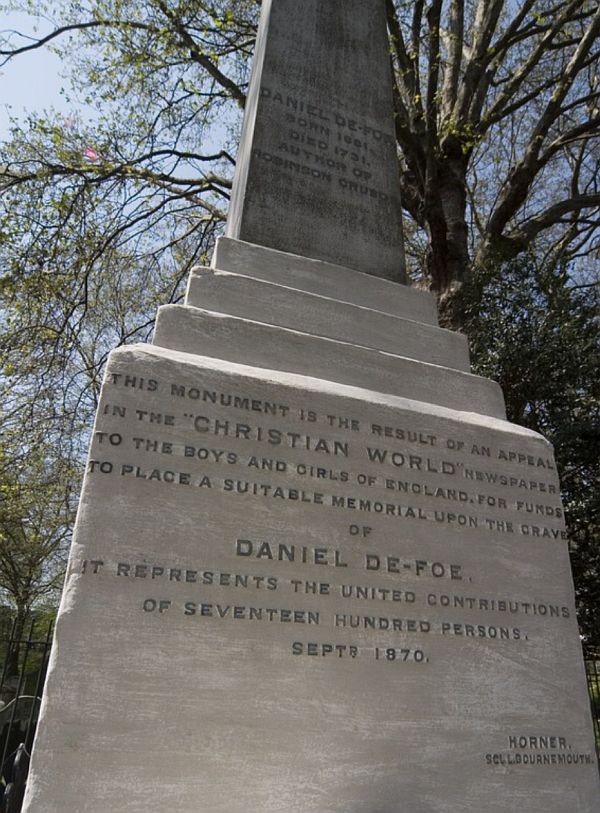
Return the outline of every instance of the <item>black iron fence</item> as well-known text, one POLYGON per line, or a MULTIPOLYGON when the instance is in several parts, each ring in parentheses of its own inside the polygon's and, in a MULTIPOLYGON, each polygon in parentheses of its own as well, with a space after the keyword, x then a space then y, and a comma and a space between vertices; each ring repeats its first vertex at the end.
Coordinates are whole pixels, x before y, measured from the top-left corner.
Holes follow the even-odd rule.
POLYGON ((25 623, 16 618, 12 623, 9 633, 0 642, 0 662, 1 666, 0 695, 0 813, 20 813, 22 805, 29 766, 29 757, 35 733, 52 640, 52 624, 44 621, 30 621, 25 623))
POLYGON ((598 758, 600 764, 600 660, 590 660, 586 662, 586 672, 591 705, 593 722, 596 741, 596 747, 598 758))

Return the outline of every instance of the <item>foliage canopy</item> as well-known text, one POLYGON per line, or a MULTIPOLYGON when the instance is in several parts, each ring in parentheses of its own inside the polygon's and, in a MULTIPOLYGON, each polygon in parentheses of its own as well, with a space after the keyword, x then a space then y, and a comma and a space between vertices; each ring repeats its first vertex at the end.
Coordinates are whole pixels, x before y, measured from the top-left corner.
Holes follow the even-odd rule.
POLYGON ((590 652, 600 652, 600 491, 598 487, 600 480, 600 292, 596 287, 572 286, 567 268, 540 265, 532 256, 506 263, 499 276, 496 269, 478 269, 462 293, 467 329, 471 344, 473 365, 476 372, 499 381, 505 395, 508 419, 541 433, 553 444, 560 477, 575 580, 579 622, 585 645, 590 652))

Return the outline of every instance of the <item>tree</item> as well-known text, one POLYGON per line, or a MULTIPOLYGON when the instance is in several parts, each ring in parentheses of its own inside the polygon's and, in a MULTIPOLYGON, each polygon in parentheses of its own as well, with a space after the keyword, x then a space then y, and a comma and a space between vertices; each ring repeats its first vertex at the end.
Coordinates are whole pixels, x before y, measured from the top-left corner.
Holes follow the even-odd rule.
MULTIPOLYGON (((480 265, 519 255, 540 235, 560 257, 596 247, 600 200, 596 185, 600 115, 598 71, 600 10, 592 0, 526 0, 521 4, 504 0, 433 0, 428 6, 422 1, 386 0, 394 61, 397 134, 402 160, 403 203, 412 226, 415 269, 440 294, 466 279, 473 263, 480 265)), ((66 127, 62 120, 32 119, 28 128, 16 131, 13 147, 3 158, 5 184, 19 199, 46 183, 46 195, 62 188, 62 216, 44 218, 45 235, 77 223, 95 204, 94 190, 112 204, 112 219, 105 235, 107 248, 158 224, 166 229, 148 250, 153 260, 167 244, 172 249, 183 241, 203 248, 225 214, 232 173, 233 139, 223 131, 222 118, 237 126, 245 100, 248 58, 253 46, 260 0, 214 0, 207 2, 156 0, 141 5, 125 0, 87 0, 83 3, 47 4, 48 32, 32 42, 7 34, 0 56, 10 60, 31 49, 53 46, 72 67, 78 85, 98 112, 93 128, 66 127)), ((39 3, 10 4, 40 16, 39 3)))
POLYGON ((544 265, 530 256, 513 260, 502 267, 500 275, 495 269, 477 269, 463 292, 467 331, 471 342, 473 364, 476 371, 499 382, 505 394, 509 420, 539 432, 553 443, 560 477, 575 580, 579 622, 585 646, 590 653, 600 650, 600 494, 597 487, 600 477, 600 293, 596 287, 572 285, 568 268, 544 265))
POLYGON ((74 497, 72 490, 74 481, 72 465, 41 441, 34 447, 14 438, 7 437, 8 433, 4 431, 0 448, 0 601, 14 609, 16 623, 16 638, 20 637, 26 622, 35 606, 41 603, 55 603, 60 592, 73 519, 74 497))
MULTIPOLYGON (((2 322, 0 356, 8 360, 3 371, 3 400, 11 413, 26 414, 31 426, 47 421, 84 421, 95 408, 103 364, 110 349, 125 342, 148 339, 157 305, 178 299, 191 266, 206 261, 216 229, 224 220, 233 159, 225 148, 203 147, 213 137, 211 128, 218 119, 220 140, 229 138, 222 122, 227 103, 243 103, 242 84, 254 35, 253 3, 169 3, 92 2, 56 4, 56 17, 46 37, 3 52, 8 58, 44 45, 54 46, 73 70, 73 94, 85 87, 74 106, 85 102, 88 119, 77 113, 66 118, 50 111, 13 124, 12 138, 0 148, 0 239, 2 322), (58 411, 52 398, 39 398, 40 389, 55 389, 62 402, 58 411), (40 404, 51 411, 42 414, 40 404)), ((23 6, 40 15, 39 3, 23 6)))
POLYGON ((596 248, 600 210, 600 195, 597 188, 600 128, 598 72, 600 9, 596 3, 578 0, 572 2, 528 0, 519 4, 500 0, 460 0, 400 3, 386 0, 396 68, 397 135, 403 158, 403 202, 417 227, 427 235, 426 262, 432 288, 441 293, 464 281, 474 265, 481 267, 520 255, 542 235, 558 257, 566 257, 584 247, 596 248))

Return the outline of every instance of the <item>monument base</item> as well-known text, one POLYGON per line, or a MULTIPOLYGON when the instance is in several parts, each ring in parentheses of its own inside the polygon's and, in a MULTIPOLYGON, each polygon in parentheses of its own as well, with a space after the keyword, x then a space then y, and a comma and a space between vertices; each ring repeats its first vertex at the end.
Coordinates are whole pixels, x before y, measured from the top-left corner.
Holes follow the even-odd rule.
MULTIPOLYGON (((400 808, 413 812, 592 813, 597 809, 598 774, 556 470, 550 445, 541 436, 506 422, 496 386, 466 372, 462 339, 444 348, 443 333, 429 317, 417 329, 432 337, 430 349, 407 339, 412 327, 400 290, 421 314, 432 313, 430 297, 342 268, 347 283, 335 301, 321 289, 317 263, 285 254, 285 286, 294 291, 298 308, 286 309, 280 285, 267 278, 269 262, 217 269, 191 279, 187 307, 160 312, 155 345, 121 348, 110 355, 90 453, 25 804, 25 813, 158 813, 167 809, 183 813, 393 813, 400 808), (238 281, 249 301, 250 320, 241 316, 240 297, 232 296, 232 314, 224 306, 238 281), (391 353, 392 335, 407 354, 391 353), (360 343, 347 341, 354 320, 360 343), (447 353, 443 366, 426 354, 447 353)), ((227 240, 228 254, 260 256, 262 250, 227 240)))

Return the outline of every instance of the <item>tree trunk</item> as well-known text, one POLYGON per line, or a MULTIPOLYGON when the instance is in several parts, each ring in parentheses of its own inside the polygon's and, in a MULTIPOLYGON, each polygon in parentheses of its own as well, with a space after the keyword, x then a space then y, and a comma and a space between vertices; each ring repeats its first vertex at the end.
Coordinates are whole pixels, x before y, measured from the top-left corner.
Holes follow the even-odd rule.
POLYGON ((430 242, 427 259, 431 290, 438 296, 442 316, 453 329, 460 329, 462 322, 462 314, 453 306, 449 312, 446 303, 450 300, 458 301, 456 295, 467 276, 470 263, 466 217, 466 173, 467 161, 460 149, 460 145, 453 145, 455 154, 445 156, 437 162, 435 183, 431 184, 426 206, 428 227, 430 242))

